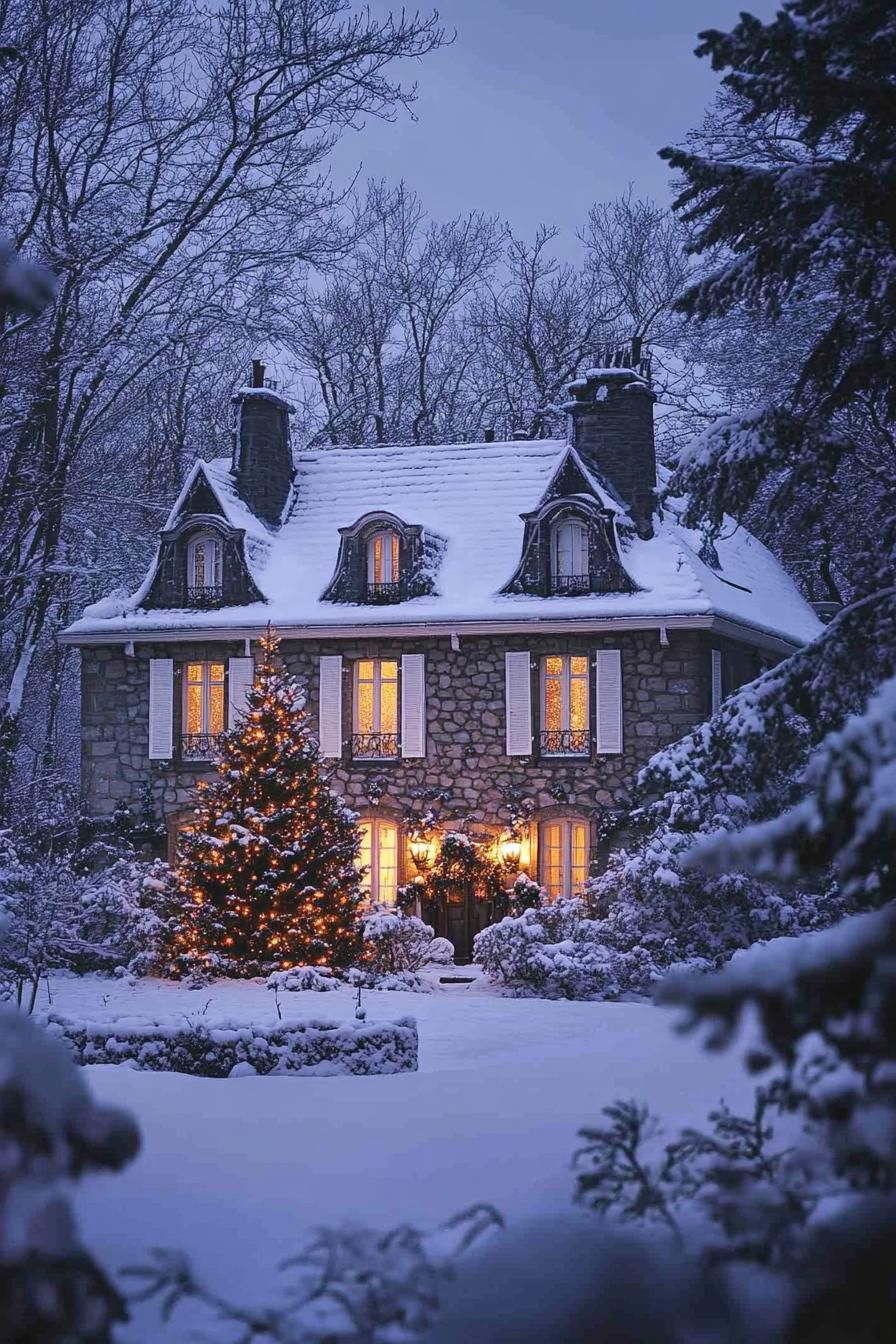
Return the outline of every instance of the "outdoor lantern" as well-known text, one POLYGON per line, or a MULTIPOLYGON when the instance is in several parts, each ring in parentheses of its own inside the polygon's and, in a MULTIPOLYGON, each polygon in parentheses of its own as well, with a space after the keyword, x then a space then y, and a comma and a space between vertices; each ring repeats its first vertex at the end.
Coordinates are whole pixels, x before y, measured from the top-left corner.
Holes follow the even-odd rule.
POLYGON ((502 866, 509 871, 518 871, 520 862, 522 847, 520 839, 512 833, 507 833, 501 840, 499 846, 499 855, 502 866))
POLYGON ((431 842, 423 834, 417 834, 409 840, 409 848, 411 857, 419 873, 427 871, 431 865, 431 842))

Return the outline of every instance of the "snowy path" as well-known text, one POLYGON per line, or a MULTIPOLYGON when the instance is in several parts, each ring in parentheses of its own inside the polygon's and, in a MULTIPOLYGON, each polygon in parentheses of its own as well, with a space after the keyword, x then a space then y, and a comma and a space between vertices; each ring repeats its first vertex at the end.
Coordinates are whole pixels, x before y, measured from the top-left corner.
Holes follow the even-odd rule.
MULTIPOLYGON (((507 999, 456 985, 430 996, 393 993, 364 995, 370 1020, 411 1013, 418 1018, 422 1054, 419 1073, 373 1078, 251 1078, 208 1080, 103 1067, 88 1070, 97 1096, 129 1107, 140 1121, 144 1142, 140 1157, 124 1174, 88 1181, 77 1200, 84 1233, 111 1268, 141 1260, 152 1245, 187 1249, 204 1275, 228 1294, 256 1302, 272 1295, 276 1263, 299 1246, 315 1226, 359 1220, 383 1228, 403 1219, 430 1226, 475 1200, 492 1201, 509 1219, 570 1204, 573 1186, 570 1161, 579 1125, 599 1119, 600 1108, 616 1098, 641 1097, 670 1125, 699 1121, 722 1095, 735 1106, 745 1105, 752 1089, 732 1056, 710 1057, 693 1041, 673 1034, 669 1016, 647 1004, 591 1004, 507 999)), ((54 1008, 73 1015, 200 1014, 207 1005, 208 1018, 271 1019, 274 997, 260 985, 227 983, 197 992, 145 980, 132 988, 110 981, 63 979, 54 984, 54 1008)), ((350 1017, 355 1001, 350 991, 280 996, 284 1016, 350 1017)), ((185 1324, 163 1331, 143 1313, 123 1336, 131 1344, 182 1341, 185 1324)))

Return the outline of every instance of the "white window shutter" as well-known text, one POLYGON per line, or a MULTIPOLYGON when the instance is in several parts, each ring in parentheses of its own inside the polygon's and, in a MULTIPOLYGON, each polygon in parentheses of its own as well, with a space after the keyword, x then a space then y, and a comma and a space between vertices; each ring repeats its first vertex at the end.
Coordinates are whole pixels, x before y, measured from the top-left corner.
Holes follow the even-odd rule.
POLYGON ((231 657, 228 664, 228 729, 234 728, 238 718, 245 712, 248 692, 253 685, 255 665, 253 657, 231 657))
POLYGON ((426 702, 425 679, 425 656, 421 654, 403 654, 401 660, 401 753, 403 757, 424 757, 426 753, 426 702))
POLYGON ((597 651, 595 663, 596 673, 596 712, 595 721, 596 751, 601 754, 620 754, 623 748, 623 719, 621 653, 620 649, 602 649, 597 651))
POLYGON ((337 758, 342 757, 342 656, 320 656, 319 663, 319 740, 321 753, 324 757, 337 758))
POLYGON ((154 658, 149 661, 149 700, 148 755, 150 759, 170 759, 173 754, 173 703, 174 671, 173 658, 154 658))
POLYGON ((532 751, 532 721, 531 698, 530 653, 526 652, 506 652, 505 661, 506 753, 512 756, 530 755, 532 751))
POLYGON ((714 715, 721 706, 723 697, 722 674, 722 652, 714 647, 711 651, 711 711, 714 715))

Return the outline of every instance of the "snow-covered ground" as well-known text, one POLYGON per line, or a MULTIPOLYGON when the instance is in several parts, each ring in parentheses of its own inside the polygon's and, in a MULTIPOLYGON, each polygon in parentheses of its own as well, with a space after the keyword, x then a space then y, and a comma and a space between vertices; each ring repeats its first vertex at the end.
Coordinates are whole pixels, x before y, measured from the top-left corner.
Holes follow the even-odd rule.
MULTIPOLYGON (((746 1104, 752 1089, 733 1055, 709 1056, 694 1040, 674 1034, 671 1016, 645 1003, 579 1003, 504 999, 476 984, 445 986, 432 995, 365 992, 364 999, 370 1021, 413 1013, 420 1032, 420 1072, 380 1077, 257 1077, 209 1080, 105 1066, 88 1069, 96 1097, 129 1107, 143 1129, 143 1152, 123 1174, 86 1181, 77 1202, 84 1235, 110 1269, 144 1260, 151 1246, 186 1249, 207 1281, 230 1297, 257 1303, 275 1297, 276 1266, 319 1226, 355 1222, 385 1228, 405 1219, 429 1227, 474 1201, 491 1201, 510 1219, 569 1207, 574 1186, 570 1165, 579 1126, 600 1119, 600 1108, 618 1097, 648 1101, 670 1127, 701 1120, 722 1095, 736 1108, 746 1104)), ((274 996, 260 983, 223 982, 198 991, 147 979, 134 985, 90 977, 57 979, 52 985, 53 1009, 73 1016, 178 1015, 269 1021, 275 1014, 274 996)), ((342 988, 335 992, 280 995, 283 1017, 350 1017, 355 994, 342 988)), ((186 1313, 165 1329, 145 1307, 121 1336, 130 1344, 180 1344, 188 1338, 186 1313)))

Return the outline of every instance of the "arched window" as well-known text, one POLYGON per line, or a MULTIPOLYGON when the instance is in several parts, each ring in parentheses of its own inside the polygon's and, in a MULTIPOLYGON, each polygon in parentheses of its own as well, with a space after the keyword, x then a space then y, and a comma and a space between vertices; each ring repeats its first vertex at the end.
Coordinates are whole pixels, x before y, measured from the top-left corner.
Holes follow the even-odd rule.
POLYGON ((367 543, 367 589, 369 598, 375 600, 394 600, 400 596, 400 541, 398 533, 391 529, 379 529, 370 536, 367 543))
POLYGON ((373 903, 395 906, 398 883, 398 827, 396 823, 382 818, 369 818, 360 821, 361 844, 358 859, 358 867, 367 871, 362 874, 361 888, 373 903))
POLYGON ((576 519, 565 519, 554 526, 552 534, 551 559, 551 591, 558 593, 588 592, 589 586, 589 548, 588 529, 584 522, 576 519))
POLYGON ((539 858, 540 880, 551 898, 573 895, 581 891, 589 873, 590 848, 589 823, 582 818, 561 818, 541 822, 539 829, 539 858))
POLYGON ((192 538, 189 543, 187 553, 187 575, 188 601, 198 603, 219 600, 222 596, 222 546, 220 538, 210 533, 201 533, 192 538))

